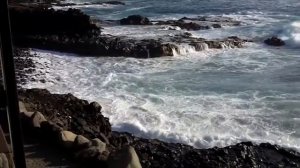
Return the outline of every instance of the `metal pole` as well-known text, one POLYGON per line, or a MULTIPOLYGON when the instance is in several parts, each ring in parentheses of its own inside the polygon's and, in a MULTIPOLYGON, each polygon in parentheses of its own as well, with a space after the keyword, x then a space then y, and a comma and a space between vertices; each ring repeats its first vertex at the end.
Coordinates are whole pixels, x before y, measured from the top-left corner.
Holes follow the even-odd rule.
POLYGON ((10 22, 9 17, 8 4, 7 0, 0 0, 0 20, 1 40, 2 48, 1 46, 2 52, 1 56, 2 64, 2 69, 6 94, 8 116, 9 120, 11 138, 12 142, 14 160, 16 168, 26 168, 26 164, 24 155, 23 142, 23 138, 20 124, 19 111, 16 82, 14 64, 11 35, 10 28, 10 22))

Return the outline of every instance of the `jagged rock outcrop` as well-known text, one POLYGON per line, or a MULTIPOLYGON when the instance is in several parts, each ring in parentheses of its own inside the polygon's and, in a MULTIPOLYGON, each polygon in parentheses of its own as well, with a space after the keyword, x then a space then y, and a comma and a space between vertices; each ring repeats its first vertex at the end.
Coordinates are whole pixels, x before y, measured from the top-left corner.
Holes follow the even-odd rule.
MULTIPOLYGON (((149 58, 167 56, 173 56, 175 51, 180 54, 178 45, 185 44, 194 46, 198 52, 201 50, 201 45, 205 43, 210 48, 220 49, 227 45, 229 48, 242 47, 245 40, 234 38, 207 40, 199 38, 186 37, 165 37, 158 39, 143 39, 143 40, 124 37, 117 37, 109 35, 100 35, 100 28, 91 22, 90 18, 79 10, 75 9, 70 9, 66 11, 59 10, 55 12, 53 9, 41 8, 11 7, 12 26, 14 35, 14 41, 17 46, 24 47, 31 47, 49 50, 54 50, 64 52, 68 52, 86 56, 120 56, 142 58, 149 58)), ((184 27, 187 29, 202 29, 202 25, 199 26, 198 23, 194 23, 195 19, 183 18, 178 21, 168 21, 163 24, 175 24, 175 26, 184 27), (192 20, 194 22, 185 22, 188 20, 192 20)), ((121 20, 121 24, 132 24, 147 25, 152 24, 148 18, 137 15, 133 15, 121 20)), ((219 21, 214 20, 210 21, 207 19, 203 21, 206 28, 215 24, 219 21)), ((232 22, 222 20, 222 22, 231 23, 232 22)), ((200 22, 198 18, 197 22, 200 22)))
POLYGON ((100 34, 100 29, 95 24, 91 23, 89 16, 85 14, 81 11, 77 9, 69 9, 65 11, 63 10, 55 10, 51 8, 50 9, 42 7, 32 7, 14 6, 9 8, 10 15, 11 19, 11 24, 12 32, 14 35, 16 41, 20 38, 25 38, 22 36, 35 35, 72 35, 95 34, 100 34))
POLYGON ((75 133, 91 138, 102 137, 98 134, 103 133, 106 137, 110 137, 111 131, 111 126, 109 122, 108 118, 104 117, 99 110, 99 108, 95 108, 94 103, 91 104, 84 100, 80 100, 71 94, 60 95, 54 94, 50 94, 50 92, 46 90, 36 89, 30 89, 32 90, 20 91, 19 96, 20 100, 24 102, 29 110, 30 111, 38 111, 42 113, 55 124, 61 127, 66 130, 71 130, 75 133))

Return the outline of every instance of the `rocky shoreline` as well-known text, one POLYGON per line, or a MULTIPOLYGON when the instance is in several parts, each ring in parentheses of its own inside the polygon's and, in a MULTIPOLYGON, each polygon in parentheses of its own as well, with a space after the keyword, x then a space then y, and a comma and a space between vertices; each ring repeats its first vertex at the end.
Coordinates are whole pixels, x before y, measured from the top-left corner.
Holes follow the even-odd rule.
MULTIPOLYGON (((245 142, 223 148, 197 149, 187 145, 177 143, 168 143, 153 139, 146 139, 140 138, 128 133, 113 132, 108 118, 104 117, 101 113, 101 105, 95 102, 90 102, 79 99, 71 94, 52 94, 48 91, 43 89, 28 89, 19 91, 19 99, 24 105, 24 106, 32 115, 39 111, 39 115, 43 114, 52 125, 51 127, 57 128, 59 130, 67 130, 72 132, 77 135, 81 135, 90 139, 98 138, 101 142, 106 144, 107 153, 102 157, 97 157, 93 167, 101 165, 106 165, 106 159, 110 156, 109 154, 115 155, 117 151, 123 150, 125 146, 132 146, 135 150, 142 166, 143 167, 300 167, 300 153, 289 149, 285 149, 276 145, 265 143, 257 145, 250 142, 245 142), (97 160, 102 162, 96 162, 97 160)), ((44 135, 38 134, 38 137, 43 138, 47 141, 55 142, 54 135, 50 134, 44 135)), ((33 132, 32 127, 28 128, 29 123, 24 122, 23 126, 27 132, 33 132)), ((77 151, 67 150, 73 154, 78 155, 77 151)), ((47 128, 45 125, 43 129, 47 128)), ((23 119, 22 121, 28 121, 23 119)))
MULTIPOLYGON (((110 155, 111 159, 121 151, 135 151, 142 167, 240 167, 300 167, 300 153, 290 149, 286 149, 279 146, 266 143, 258 144, 254 144, 250 142, 244 142, 223 148, 199 149, 186 145, 177 143, 169 143, 154 139, 146 139, 135 136, 129 133, 115 132, 111 129, 111 125, 108 118, 102 115, 102 106, 96 102, 90 102, 77 98, 71 94, 53 94, 44 89, 19 89, 19 100, 23 105, 20 106, 23 112, 22 117, 23 128, 25 132, 25 136, 29 136, 38 139, 41 143, 49 145, 63 151, 71 161, 77 163, 78 167, 85 167, 86 163, 92 167, 108 167, 108 159, 110 155), (73 137, 82 136, 86 138, 91 142, 98 142, 105 145, 105 152, 102 156, 102 152, 95 153, 83 152, 76 147, 66 147, 64 146, 58 133, 62 131, 70 131, 73 137), (38 129, 32 125, 37 122, 40 126, 38 129), (40 124, 46 121, 51 125, 40 124), (40 131, 40 129, 45 129, 49 131, 40 131), (78 159, 79 156, 86 159, 78 159)), ((35 64, 29 61, 27 64, 20 64, 17 67, 17 74, 28 74, 20 78, 26 81, 31 72, 26 72, 23 70, 35 64)), ((15 58, 17 61, 19 56, 24 56, 30 53, 25 49, 18 49, 15 58)), ((94 148, 91 144, 82 149, 94 148)), ((72 142, 75 143, 75 138, 72 142)), ((63 133, 70 134, 68 132, 63 133)))
MULTIPOLYGON (((155 39, 137 39, 129 37, 117 36, 101 33, 101 21, 91 21, 90 17, 83 13, 78 9, 58 10, 53 10, 52 8, 40 7, 36 7, 12 6, 10 10, 12 22, 12 31, 14 35, 14 44, 20 47, 28 47, 74 53, 85 56, 111 56, 118 57, 120 56, 142 58, 149 58, 167 56, 173 56, 176 54, 181 54, 179 49, 181 45, 188 45, 195 48, 196 52, 207 49, 239 48, 243 47, 245 42, 249 42, 252 40, 243 39, 236 37, 230 37, 222 39, 207 40, 207 39, 192 37, 190 33, 181 34, 174 36, 166 36, 155 39)), ((179 27, 188 30, 194 30, 214 28, 219 28, 224 24, 228 26, 237 26, 239 22, 225 18, 219 17, 215 18, 203 17, 198 18, 183 18, 179 20, 171 21, 154 21, 156 25, 162 25, 174 27, 179 27)), ((137 15, 133 15, 115 22, 122 25, 126 24, 135 25, 152 25, 153 23, 147 18, 137 15)))
MULTIPOLYGON (((53 94, 43 89, 23 89, 19 88, 19 99, 23 107, 22 120, 23 128, 27 136, 32 136, 44 143, 52 142, 59 148, 66 149, 66 153, 71 155, 75 162, 80 162, 84 168, 87 164, 91 167, 110 167, 110 162, 119 156, 122 151, 133 156, 135 152, 142 167, 270 167, 300 167, 300 154, 295 151, 267 143, 259 144, 254 144, 250 142, 245 142, 223 148, 197 149, 187 145, 163 142, 155 139, 144 139, 128 133, 113 132, 108 118, 104 117, 101 112, 102 108, 100 104, 79 99, 71 94, 53 94), (71 147, 66 147, 62 140, 66 134, 71 135, 71 147), (79 147, 78 142, 79 137, 89 143, 79 147), (77 137, 77 146, 73 145, 77 137), (77 158, 86 158, 81 160, 77 158)), ((47 6, 28 7, 16 5, 10 8, 12 20, 12 30, 14 34, 15 52, 18 85, 20 86, 31 80, 35 80, 32 75, 35 71, 35 64, 30 53, 27 48, 36 48, 74 53, 84 56, 120 56, 142 58, 147 58, 167 56, 174 56, 174 52, 180 54, 179 45, 187 45, 194 47, 197 52, 209 48, 217 49, 230 48, 243 48, 244 44, 253 40, 232 37, 210 40, 194 37, 189 33, 165 37, 161 39, 137 39, 104 34, 101 33, 101 21, 93 23, 89 16, 76 9, 62 10, 55 11, 47 6), (69 29, 75 25, 77 29, 69 29), (43 18, 46 22, 40 23, 43 18)), ((213 18, 203 17, 164 21, 152 21, 144 17, 136 15, 117 21, 104 21, 109 24, 136 25, 144 26, 165 25, 171 29, 179 27, 188 31, 204 29, 219 28, 223 26, 240 26, 240 22, 226 18, 213 18)), ((280 46, 284 43, 273 37, 265 43, 280 46)), ((116 2, 115 5, 125 5, 116 2)))

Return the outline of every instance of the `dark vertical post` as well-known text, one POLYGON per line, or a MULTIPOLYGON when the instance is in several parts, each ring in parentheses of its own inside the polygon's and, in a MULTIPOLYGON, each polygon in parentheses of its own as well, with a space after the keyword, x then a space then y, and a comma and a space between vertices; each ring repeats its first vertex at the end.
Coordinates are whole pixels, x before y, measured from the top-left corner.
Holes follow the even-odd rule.
POLYGON ((4 82, 5 89, 6 93, 6 98, 10 129, 12 143, 13 149, 14 161, 16 168, 25 168, 26 166, 24 154, 23 144, 23 140, 20 123, 19 113, 19 109, 17 93, 15 73, 14 64, 11 35, 10 28, 10 22, 9 17, 8 4, 7 0, 0 0, 0 23, 2 51, 1 57, 4 82))

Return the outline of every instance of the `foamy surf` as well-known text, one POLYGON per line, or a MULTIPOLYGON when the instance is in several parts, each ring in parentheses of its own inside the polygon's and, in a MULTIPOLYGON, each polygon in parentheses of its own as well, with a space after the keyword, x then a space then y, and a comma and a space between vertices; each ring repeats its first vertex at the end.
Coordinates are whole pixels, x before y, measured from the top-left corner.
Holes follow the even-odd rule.
MULTIPOLYGON (((219 29, 191 31, 193 37, 209 39, 220 39, 232 36, 236 36, 246 39, 256 39, 255 43, 247 44, 246 48, 241 49, 227 50, 228 46, 223 46, 224 50, 210 50, 205 45, 200 53, 193 47, 187 44, 178 45, 178 50, 173 49, 174 57, 146 59, 124 58, 95 58, 79 57, 62 53, 34 50, 37 54, 37 69, 46 76, 36 76, 36 81, 23 86, 27 88, 45 88, 55 93, 71 93, 78 97, 92 101, 98 101, 103 107, 103 114, 109 118, 114 130, 129 132, 142 137, 151 138, 156 138, 170 142, 179 142, 191 145, 198 148, 222 147, 245 141, 251 141, 257 143, 266 142, 296 149, 300 152, 300 121, 299 117, 300 87, 300 73, 299 34, 299 21, 299 0, 249 1, 204 1, 200 3, 196 0, 182 1, 160 1, 156 0, 144 1, 126 0, 124 6, 114 9, 89 6, 83 8, 85 12, 95 18, 114 20, 118 20, 133 14, 139 14, 154 20, 177 20, 183 17, 214 16, 228 17, 241 22, 241 26, 235 27, 223 26, 219 29), (266 48, 262 43, 265 38, 274 35, 278 35, 286 41, 289 47, 276 48, 270 47, 266 48), (39 79, 47 79, 46 83, 39 82, 39 79), (43 65, 49 63, 49 68, 43 65)), ((140 39, 173 36, 186 31, 173 26, 105 26, 102 33, 140 39)))
MULTIPOLYGON (((299 150, 299 132, 293 128, 300 126, 299 120, 287 117, 298 109, 297 100, 300 100, 300 94, 296 91, 289 91, 268 81, 272 79, 269 75, 281 66, 291 67, 289 60, 284 64, 279 61, 285 57, 280 57, 274 60, 275 55, 261 48, 231 50, 215 53, 210 53, 211 56, 204 59, 191 49, 183 59, 162 58, 141 60, 132 58, 84 58, 61 53, 36 50, 32 52, 37 53, 37 69, 46 69, 45 74, 47 79, 46 83, 37 82, 33 82, 23 87, 30 88, 45 88, 55 93, 65 93, 70 92, 81 98, 99 102, 103 107, 103 114, 109 118, 114 130, 130 132, 138 136, 149 138, 156 138, 170 142, 178 142, 191 145, 198 148, 208 148, 216 146, 223 147, 245 141, 251 141, 256 143, 268 142, 299 150), (261 61, 262 55, 267 56, 268 60, 261 61), (45 68, 44 63, 49 64, 49 69, 45 68), (259 82, 269 82, 267 86, 259 82), (263 77, 259 74, 268 74, 263 77), (294 123, 290 126, 286 124, 294 123)), ((182 50, 188 50, 183 46, 182 50)))
POLYGON ((282 33, 279 34, 279 37, 286 42, 289 46, 299 48, 300 46, 300 21, 297 21, 293 22, 288 25, 284 26, 282 33))

